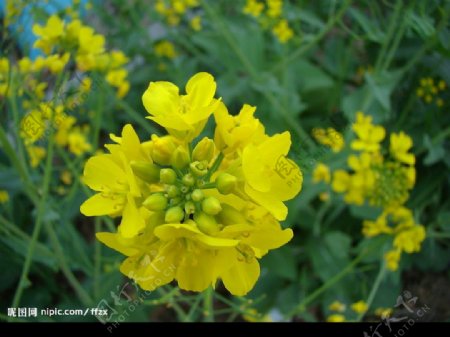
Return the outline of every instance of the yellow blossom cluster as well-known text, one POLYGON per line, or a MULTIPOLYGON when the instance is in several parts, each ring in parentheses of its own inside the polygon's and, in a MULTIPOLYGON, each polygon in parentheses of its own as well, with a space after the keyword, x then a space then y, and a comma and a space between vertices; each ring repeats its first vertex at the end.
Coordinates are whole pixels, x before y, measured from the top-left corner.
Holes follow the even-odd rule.
POLYGON ((113 51, 109 52, 105 51, 105 40, 104 36, 100 34, 96 34, 93 28, 83 24, 80 20, 76 19, 66 23, 58 15, 51 15, 45 25, 34 24, 33 31, 38 38, 34 45, 45 53, 50 58, 54 58, 54 62, 60 61, 62 69, 69 60, 70 55, 74 55, 74 59, 77 69, 84 72, 92 71, 96 71, 105 75, 106 81, 112 86, 116 88, 118 97, 122 97, 126 95, 129 89, 129 83, 127 80, 128 73, 124 66, 129 60, 121 51, 113 51))
MULTIPOLYGON (((403 132, 391 133, 388 156, 383 153, 382 142, 386 136, 386 130, 381 126, 373 124, 371 116, 358 112, 352 128, 357 137, 351 141, 350 147, 353 152, 347 157, 347 164, 350 170, 338 169, 332 173, 325 163, 317 163, 313 173, 313 182, 317 183, 322 181, 331 184, 332 189, 336 192, 344 195, 345 203, 359 205, 368 204, 382 209, 382 214, 374 221, 364 221, 363 228, 363 234, 368 237, 385 234, 393 236, 393 249, 384 255, 389 270, 397 270, 402 252, 411 253, 420 251, 421 242, 425 239, 425 230, 423 226, 416 224, 411 211, 404 206, 409 197, 409 192, 415 184, 415 155, 409 152, 413 145, 412 139, 403 132)), ((315 138, 325 145, 328 141, 325 130, 315 134, 315 138)), ((329 142, 329 147, 334 143, 329 142)))
POLYGON ((223 101, 215 98, 216 83, 212 75, 202 72, 193 76, 186 84, 186 94, 181 94, 177 86, 170 82, 151 82, 142 97, 143 105, 149 113, 149 118, 166 129, 169 134, 161 136, 153 135, 142 143, 130 123, 125 125, 120 136, 110 135, 114 143, 105 145, 110 153, 92 156, 84 167, 83 182, 98 193, 82 204, 80 209, 84 215, 122 217, 117 232, 96 233, 101 242, 127 256, 119 269, 144 289, 151 290, 175 280, 182 290, 202 291, 221 280, 227 289, 234 295, 244 295, 252 289, 260 274, 259 259, 269 251, 287 243, 293 236, 292 229, 282 229, 279 221, 284 220, 288 211, 284 202, 299 194, 302 184, 302 174, 297 165, 287 157, 291 142, 289 132, 268 136, 261 122, 254 117, 255 107, 245 104, 237 116, 230 115, 223 101), (199 137, 212 114, 216 125, 213 138, 199 137))
POLYGON ((262 27, 270 29, 277 39, 282 43, 286 43, 295 35, 287 20, 283 16, 283 0, 268 0, 264 1, 260 0, 247 0, 242 12, 244 13, 258 19, 262 27))
POLYGON ((345 145, 344 139, 342 134, 333 128, 329 126, 327 129, 319 128, 313 128, 312 133, 313 137, 321 144, 331 148, 333 152, 337 153, 341 151, 345 145))
MULTIPOLYGON (((188 16, 185 14, 191 9, 193 9, 199 6, 199 0, 156 0, 154 7, 157 13, 164 17, 167 23, 172 26, 178 26, 183 18, 188 16)), ((190 18, 189 24, 191 28, 195 31, 201 30, 201 18, 198 14, 190 18)))
POLYGON ((438 107, 442 107, 444 104, 444 100, 438 94, 446 90, 447 86, 444 80, 435 81, 432 77, 420 78, 420 84, 416 91, 417 96, 425 102, 425 103, 430 104, 434 102, 438 107))

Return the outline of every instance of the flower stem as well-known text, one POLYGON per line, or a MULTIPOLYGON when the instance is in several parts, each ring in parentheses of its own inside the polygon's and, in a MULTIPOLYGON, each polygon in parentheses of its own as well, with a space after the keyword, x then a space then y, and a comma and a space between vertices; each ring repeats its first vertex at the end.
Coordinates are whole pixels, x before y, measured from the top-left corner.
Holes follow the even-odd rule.
MULTIPOLYGON (((381 260, 380 264, 380 268, 376 278, 373 285, 366 302, 367 306, 368 311, 369 310, 371 305, 380 286, 380 285, 384 278, 387 271, 386 267, 385 262, 384 260, 381 260)), ((357 322, 361 321, 361 320, 364 316, 366 312, 364 312, 359 314, 357 318, 357 322)))
POLYGON ((204 318, 205 322, 214 322, 214 318, 213 299, 213 295, 214 291, 212 287, 210 285, 205 291, 203 295, 204 297, 203 303, 204 309, 204 318))

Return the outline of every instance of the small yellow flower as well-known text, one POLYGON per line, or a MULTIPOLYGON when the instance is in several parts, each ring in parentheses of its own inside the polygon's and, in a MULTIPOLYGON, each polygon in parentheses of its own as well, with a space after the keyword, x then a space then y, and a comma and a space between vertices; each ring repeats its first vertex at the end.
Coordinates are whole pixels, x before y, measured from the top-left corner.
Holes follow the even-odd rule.
POLYGON ((389 317, 393 313, 393 309, 391 308, 384 308, 380 307, 375 310, 375 315, 376 315, 382 318, 389 317))
POLYGON ((384 254, 384 260, 385 258, 387 268, 392 271, 396 271, 398 268, 400 260, 401 254, 401 250, 397 249, 394 249, 389 251, 384 254))
POLYGON ((363 314, 364 313, 368 310, 368 306, 367 305, 364 301, 360 300, 361 301, 356 302, 351 305, 351 309, 355 312, 359 314, 363 314))
POLYGON ((0 190, 0 204, 7 203, 9 200, 9 193, 5 190, 0 190))
POLYGON ((260 16, 262 11, 264 10, 264 4, 256 0, 247 0, 245 7, 243 9, 243 13, 250 15, 256 18, 260 16))
POLYGON ((394 239, 394 244, 393 242, 394 247, 407 253, 419 252, 421 248, 421 244, 423 240, 424 240, 426 236, 426 232, 424 227, 420 225, 416 225, 406 230, 404 230, 397 234, 394 239))
POLYGON ((163 40, 155 44, 154 49, 156 55, 162 57, 166 57, 170 59, 174 59, 177 55, 175 48, 175 47, 171 42, 166 40, 163 40))
POLYGON ((272 30, 273 33, 278 39, 282 44, 286 43, 294 36, 294 32, 293 31, 289 26, 287 19, 283 19, 279 21, 279 23, 274 26, 272 30))
POLYGON ((411 137, 410 137, 403 132, 397 133, 392 133, 390 137, 390 153, 399 161, 406 164, 411 165, 415 165, 415 156, 407 152, 412 148, 413 144, 411 137))
POLYGON ((71 172, 68 170, 63 170, 61 173, 60 178, 63 183, 67 185, 71 185, 73 180, 71 172))
POLYGON ((331 303, 328 308, 330 309, 328 310, 334 311, 341 312, 341 313, 345 311, 346 307, 347 306, 343 303, 339 301, 335 301, 331 303))
POLYGON ((340 314, 333 314, 327 317, 327 322, 336 323, 345 322, 346 320, 345 316, 340 314))
POLYGON ((187 82, 185 95, 180 95, 178 87, 172 83, 168 82, 151 82, 142 97, 142 101, 146 109, 152 117, 147 117, 167 129, 169 133, 187 142, 191 140, 199 134, 203 129, 209 116, 213 113, 217 106, 217 101, 214 97, 216 89, 216 83, 212 75, 205 72, 200 72, 195 75, 187 82))
POLYGON ((194 16, 190 21, 190 27, 195 31, 200 31, 202 28, 202 24, 201 17, 197 15, 198 16, 194 16))
POLYGON ((331 178, 329 167, 322 163, 318 163, 314 169, 313 174, 313 182, 316 183, 323 181, 328 184, 330 182, 331 178))

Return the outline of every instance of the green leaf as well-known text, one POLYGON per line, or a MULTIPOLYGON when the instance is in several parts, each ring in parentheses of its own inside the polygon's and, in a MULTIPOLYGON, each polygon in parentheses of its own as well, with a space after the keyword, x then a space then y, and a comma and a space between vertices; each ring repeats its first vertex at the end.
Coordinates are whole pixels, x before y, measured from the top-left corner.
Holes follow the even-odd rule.
POLYGON ((413 29, 421 38, 425 39, 430 37, 435 34, 434 21, 432 18, 423 14, 420 16, 411 10, 406 12, 405 18, 407 25, 413 29))
POLYGON ((432 165, 438 162, 443 159, 444 159, 445 155, 445 150, 442 143, 434 144, 432 142, 429 136, 428 135, 424 135, 424 146, 428 149, 428 153, 424 160, 424 164, 428 166, 432 165))
POLYGON ((293 253, 292 248, 288 246, 281 247, 283 248, 272 251, 266 256, 262 260, 262 265, 270 270, 270 272, 275 274, 282 278, 284 278, 293 281, 297 278, 297 268, 295 259, 293 253))
POLYGON ((310 255, 315 273, 318 275, 321 280, 325 282, 330 278, 337 274, 349 264, 349 251, 351 242, 351 238, 347 235, 338 231, 326 233, 323 238, 311 240, 308 246, 308 251, 310 255))
POLYGON ((354 7, 351 7, 348 11, 355 20, 367 35, 368 39, 379 43, 383 41, 385 37, 384 32, 371 20, 360 11, 354 7))

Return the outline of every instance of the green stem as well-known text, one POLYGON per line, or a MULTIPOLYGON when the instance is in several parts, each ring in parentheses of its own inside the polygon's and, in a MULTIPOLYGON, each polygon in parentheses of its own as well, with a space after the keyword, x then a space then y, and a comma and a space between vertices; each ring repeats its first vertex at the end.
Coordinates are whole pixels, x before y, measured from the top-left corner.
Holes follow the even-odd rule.
POLYGON ((25 260, 19 282, 12 303, 12 307, 18 307, 26 283, 29 270, 31 266, 32 257, 41 228, 43 221, 43 217, 45 212, 53 165, 53 159, 54 139, 51 132, 47 152, 47 156, 42 187, 42 194, 38 204, 37 218, 35 224, 25 260))
POLYGON ((84 305, 88 307, 93 305, 94 303, 88 294, 76 278, 70 269, 66 260, 64 251, 59 241, 56 233, 53 228, 51 223, 45 222, 45 226, 51 242, 55 251, 55 255, 59 263, 59 265, 64 275, 74 290, 80 300, 84 305))
POLYGON ((374 73, 378 73, 385 57, 385 55, 388 49, 388 46, 393 37, 395 33, 395 28, 397 24, 398 20, 398 17, 400 14, 402 6, 402 0, 397 0, 395 7, 394 12, 391 16, 386 37, 383 43, 380 51, 377 58, 374 68, 374 73))
POLYGON ((340 9, 336 14, 336 15, 329 19, 325 27, 312 39, 307 43, 298 48, 298 49, 282 60, 271 69, 271 72, 274 73, 286 66, 288 64, 294 61, 298 58, 303 55, 312 48, 318 44, 320 40, 322 40, 335 25, 336 23, 340 21, 350 5, 352 1, 350 0, 346 0, 340 9))
POLYGON ((203 310, 204 318, 205 322, 214 322, 214 318, 213 297, 214 289, 210 286, 209 288, 205 290, 203 294, 204 298, 203 297, 203 302, 204 312, 203 310))
POLYGON ((338 282, 345 276, 350 273, 361 260, 371 251, 377 246, 373 245, 372 247, 362 250, 358 256, 352 261, 340 272, 331 278, 324 284, 308 296, 287 314, 287 318, 291 318, 295 315, 302 312, 306 309, 306 306, 312 302, 324 292, 338 282))
MULTIPOLYGON (((381 283, 383 280, 385 276, 387 271, 386 266, 384 260, 380 261, 380 266, 379 271, 373 285, 368 297, 366 301, 367 307, 368 311, 369 310, 375 297, 377 293, 381 283)), ((360 322, 364 316, 366 312, 364 312, 359 314, 356 320, 360 322)))
POLYGON ((0 143, 2 144, 3 150, 6 154, 16 169, 23 183, 29 197, 34 203, 38 203, 39 197, 36 191, 36 189, 27 173, 27 171, 24 166, 24 162, 21 162, 17 156, 15 151, 8 140, 5 132, 2 126, 0 126, 0 143))
MULTIPOLYGON (((207 2, 203 0, 201 3, 203 7, 214 23, 223 37, 249 74, 254 81, 259 82, 261 78, 257 70, 250 61, 234 39, 228 28, 224 23, 222 19, 207 2)), ((298 123, 292 115, 279 101, 273 94, 266 90, 261 91, 261 93, 280 113, 284 120, 310 148, 315 145, 308 134, 298 123)), ((283 69, 287 64, 281 63, 281 69, 283 69)), ((350 4, 350 0, 345 1, 350 4)))
MULTIPOLYGON (((95 239, 94 248, 94 277, 93 288, 94 298, 98 298, 98 297, 100 293, 100 284, 101 264, 102 266, 101 259, 101 246, 99 241, 95 239)), ((97 216, 94 221, 95 230, 95 234, 101 231, 101 219, 97 216)))

